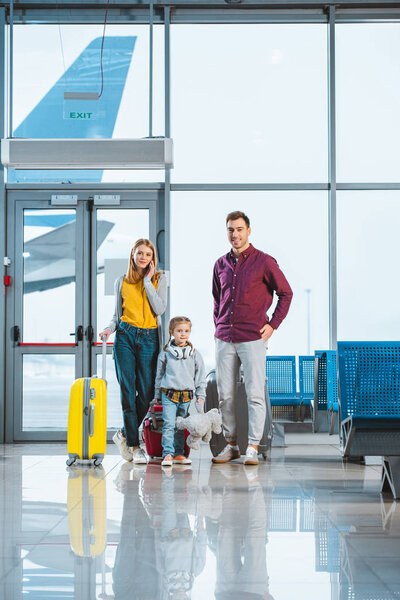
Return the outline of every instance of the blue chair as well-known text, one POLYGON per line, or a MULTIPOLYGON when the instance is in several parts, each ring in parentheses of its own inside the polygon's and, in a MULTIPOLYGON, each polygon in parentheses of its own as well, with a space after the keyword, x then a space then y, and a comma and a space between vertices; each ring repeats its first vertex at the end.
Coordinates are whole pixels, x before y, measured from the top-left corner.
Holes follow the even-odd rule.
POLYGON ((300 406, 300 399, 297 394, 296 385, 296 361, 295 356, 267 356, 266 361, 266 375, 268 383, 268 389, 272 406, 286 406, 284 405, 296 406, 300 406))
POLYGON ((314 394, 311 402, 312 410, 312 417, 313 433, 328 431, 327 408, 327 380, 326 357, 326 351, 320 350, 315 351, 314 364, 314 394))
POLYGON ((339 396, 340 402, 342 454, 345 459, 351 456, 383 456, 382 491, 391 491, 396 500, 400 498, 400 342, 338 342, 339 396))
POLYGON ((305 406, 310 406, 312 400, 314 396, 314 379, 315 357, 307 355, 308 356, 299 356, 299 377, 300 399, 301 403, 305 406))
POLYGON ((339 410, 338 395, 337 372, 337 355, 336 351, 327 351, 326 354, 327 387, 327 409, 329 434, 338 433, 338 422, 337 417, 339 410))
MULTIPOLYGON (((296 384, 296 356, 267 356, 266 361, 266 375, 273 416, 274 421, 284 420, 288 419, 298 421, 300 417, 300 399, 297 393, 296 384)), ((276 439, 277 430, 274 435, 276 439)), ((279 426, 275 424, 275 429, 279 426)))
POLYGON ((307 406, 311 406, 314 396, 314 380, 315 358, 314 356, 307 355, 305 356, 299 356, 299 395, 300 399, 302 420, 304 420, 305 408, 307 406))

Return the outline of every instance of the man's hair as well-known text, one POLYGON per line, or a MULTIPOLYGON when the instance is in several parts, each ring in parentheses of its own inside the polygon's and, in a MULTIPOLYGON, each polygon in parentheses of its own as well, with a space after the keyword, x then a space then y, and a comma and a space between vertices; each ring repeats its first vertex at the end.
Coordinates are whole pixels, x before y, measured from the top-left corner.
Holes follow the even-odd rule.
POLYGON ((242 218, 245 222, 248 228, 250 227, 250 220, 249 218, 244 212, 240 211, 234 211, 230 213, 229 213, 226 218, 226 225, 230 220, 233 221, 242 218))

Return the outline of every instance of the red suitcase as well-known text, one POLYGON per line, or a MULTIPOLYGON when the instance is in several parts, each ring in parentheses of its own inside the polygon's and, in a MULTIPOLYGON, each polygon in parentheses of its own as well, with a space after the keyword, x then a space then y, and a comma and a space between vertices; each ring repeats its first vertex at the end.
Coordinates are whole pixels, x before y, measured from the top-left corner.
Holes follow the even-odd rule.
MULTIPOLYGON (((162 411, 162 405, 151 401, 149 410, 143 422, 143 440, 145 444, 147 454, 151 458, 162 457, 162 442, 161 444, 163 422, 162 411)), ((186 440, 189 434, 187 430, 184 431, 185 437, 184 456, 189 457, 190 449, 187 444, 186 440)))

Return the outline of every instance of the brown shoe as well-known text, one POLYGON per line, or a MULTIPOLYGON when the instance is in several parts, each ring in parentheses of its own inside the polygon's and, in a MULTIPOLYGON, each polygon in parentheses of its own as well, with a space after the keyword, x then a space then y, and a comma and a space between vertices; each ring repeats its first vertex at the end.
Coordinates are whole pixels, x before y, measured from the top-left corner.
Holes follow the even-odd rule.
POLYGON ((212 462, 217 464, 226 463, 241 457, 240 456, 240 452, 238 446, 234 446, 227 444, 223 450, 216 456, 212 458, 212 462))

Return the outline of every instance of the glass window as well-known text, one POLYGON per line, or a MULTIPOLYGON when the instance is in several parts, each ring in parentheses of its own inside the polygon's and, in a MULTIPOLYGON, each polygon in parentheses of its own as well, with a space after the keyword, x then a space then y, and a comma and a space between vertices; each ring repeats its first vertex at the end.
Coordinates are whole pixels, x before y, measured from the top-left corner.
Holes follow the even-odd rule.
POLYGON ((24 209, 24 246, 23 255, 24 277, 23 314, 23 341, 33 343, 74 343, 74 338, 70 335, 75 329, 75 276, 76 244, 76 214, 74 210, 58 210, 24 209), (67 305, 69 310, 64 310, 67 305))
POLYGON ((372 23, 370 24, 342 24, 336 26, 336 46, 337 138, 337 179, 343 182, 358 181, 373 182, 400 181, 400 164, 398 154, 398 141, 400 134, 400 88, 399 77, 400 23, 372 23))
MULTIPOLYGON (((149 135, 149 27, 145 25, 107 25, 101 64, 102 25, 32 25, 14 27, 14 86, 13 90, 14 136, 33 138, 141 138, 149 135), (82 99, 82 93, 99 94, 99 99, 82 99), (66 93, 81 94, 81 99, 65 97, 66 93)), ((163 171, 141 171, 62 170, 58 171, 8 171, 8 181, 107 181, 159 181, 163 179, 163 171)), ((154 68, 153 135, 164 135, 164 34, 162 26, 154 26, 154 68)))
POLYGON ((400 317, 399 308, 400 284, 397 265, 399 252, 400 224, 400 192, 388 191, 351 191, 338 193, 337 200, 338 277, 338 339, 367 341, 382 340, 398 340, 400 336, 400 317))
POLYGON ((212 316, 212 271, 215 260, 230 250, 226 234, 225 219, 229 212, 236 209, 242 210, 249 216, 252 228, 251 239, 254 246, 273 256, 286 276, 294 292, 294 297, 288 316, 271 338, 268 351, 270 355, 291 354, 306 354, 308 350, 308 298, 310 302, 310 343, 311 353, 318 348, 326 348, 328 343, 328 260, 327 197, 324 192, 281 192, 175 192, 172 196, 171 261, 171 316, 184 313, 191 318, 193 323, 192 337, 194 344, 201 352, 208 368, 214 368, 214 326, 212 316), (181 239, 182 232, 186 232, 185 238, 181 239))
MULTIPOLYGON (((120 268, 116 277, 126 273, 129 258, 132 247, 138 238, 149 238, 149 209, 118 209, 114 210, 100 209, 97 214, 97 332, 102 331, 109 323, 114 313, 115 307, 115 299, 113 289, 105 291, 105 278, 104 269, 109 267, 109 260, 116 261, 120 268)), ((114 334, 108 341, 113 342, 114 334)))
POLYGON ((327 180, 327 79, 326 26, 317 24, 309 25, 254 25, 174 25, 171 33, 172 129, 175 152, 175 165, 172 176, 175 181, 218 182, 296 182, 318 182, 327 180))
POLYGON ((37 429, 58 430, 67 430, 69 399, 71 384, 75 378, 75 355, 56 355, 44 354, 30 355, 24 354, 23 359, 23 430, 37 429))

